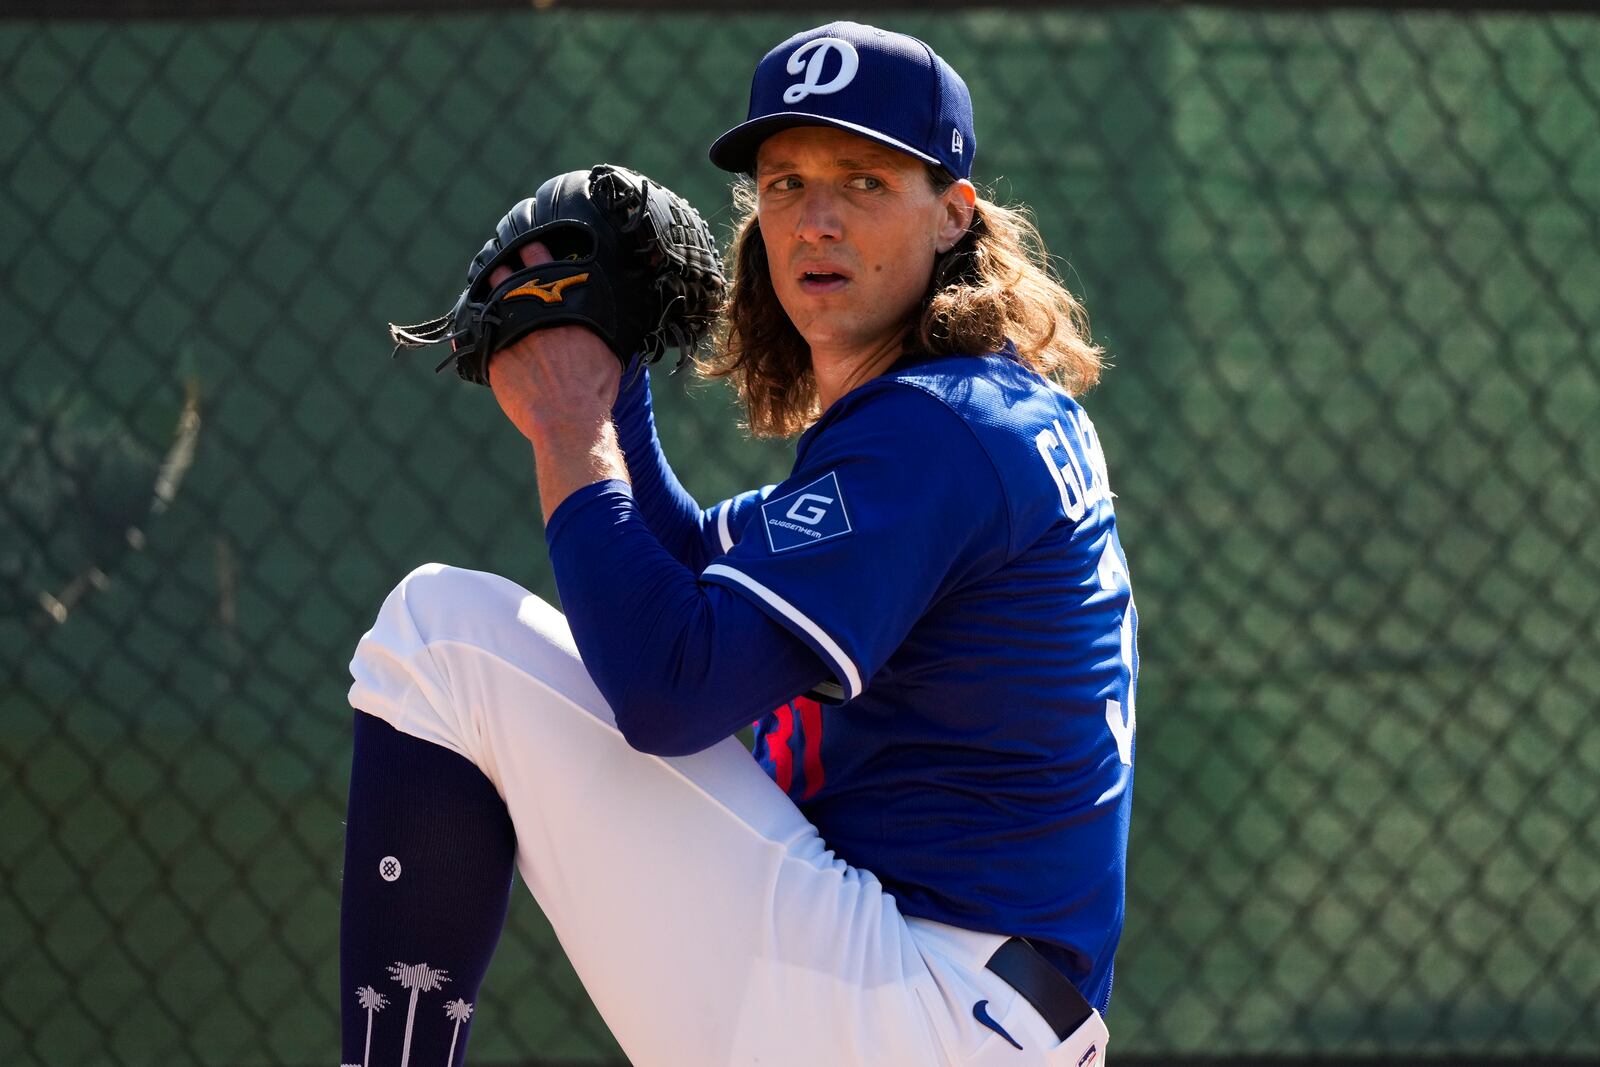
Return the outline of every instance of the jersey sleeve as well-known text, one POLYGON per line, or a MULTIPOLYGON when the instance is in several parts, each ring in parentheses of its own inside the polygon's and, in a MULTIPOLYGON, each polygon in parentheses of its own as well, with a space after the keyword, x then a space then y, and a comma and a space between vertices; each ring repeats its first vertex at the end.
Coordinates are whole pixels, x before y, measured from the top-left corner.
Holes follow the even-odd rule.
POLYGON ((737 543, 702 571, 701 580, 735 589, 810 646, 832 670, 846 701, 859 696, 933 603, 967 579, 996 569, 1007 558, 1011 518, 1000 477, 969 425, 940 400, 912 386, 889 380, 871 383, 842 399, 802 440, 794 474, 760 499, 743 502, 747 518, 737 543))
POLYGON ((741 493, 708 509, 705 533, 709 561, 732 550, 739 540, 746 525, 778 486, 769 485, 741 493))
POLYGON ((612 413, 638 508, 652 532, 674 558, 696 572, 729 549, 733 541, 729 531, 738 529, 736 523, 747 517, 748 502, 760 499, 761 490, 752 490, 703 510, 680 482, 664 454, 655 425, 648 369, 635 376, 625 375, 612 413))

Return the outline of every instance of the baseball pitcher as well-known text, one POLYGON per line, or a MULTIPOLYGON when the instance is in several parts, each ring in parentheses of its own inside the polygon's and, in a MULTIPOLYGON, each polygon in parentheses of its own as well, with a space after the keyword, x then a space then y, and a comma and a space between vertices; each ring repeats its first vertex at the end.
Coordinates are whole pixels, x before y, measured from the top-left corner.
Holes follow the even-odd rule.
POLYGON ((637 1067, 1101 1064, 1120 928, 1135 746, 1136 617, 1103 449, 1077 397, 1100 376, 1082 307, 1051 275, 1024 216, 980 197, 970 179, 977 142, 967 85, 920 39, 838 21, 783 41, 756 66, 747 117, 711 145, 711 162, 736 175, 742 213, 725 268, 698 212, 644 175, 611 164, 555 177, 500 221, 450 313, 394 332, 399 345, 448 344, 445 365, 491 388, 508 420, 530 443, 562 613, 504 577, 430 562, 400 580, 353 654, 355 730, 341 918, 344 1064, 462 1064, 483 980, 519 870, 616 1040, 637 1067), (654 432, 647 362, 707 339, 696 366, 733 384, 755 433, 798 436, 788 478, 703 508, 678 482, 654 432), (755 722, 753 754, 731 735, 755 722))

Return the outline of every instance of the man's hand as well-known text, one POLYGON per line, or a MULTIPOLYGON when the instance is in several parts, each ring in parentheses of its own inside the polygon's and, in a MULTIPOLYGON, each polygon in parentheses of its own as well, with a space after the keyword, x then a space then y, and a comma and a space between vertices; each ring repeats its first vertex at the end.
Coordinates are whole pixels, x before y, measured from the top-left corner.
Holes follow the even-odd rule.
MULTIPOLYGON (((610 418, 620 385, 621 365, 606 343, 587 326, 567 325, 537 330, 492 355, 488 370, 490 385, 503 412, 534 447, 541 501, 546 521, 568 494, 590 483, 612 478, 627 480, 626 468, 610 418)), ((525 266, 536 266, 554 259, 543 243, 533 242, 519 250, 525 266)), ((491 287, 497 286, 513 272, 503 265, 490 274, 491 287)))
MULTIPOLYGON (((537 330, 494 354, 489 364, 490 385, 504 413, 537 448, 546 439, 571 427, 591 427, 608 418, 619 389, 621 368, 616 357, 596 333, 584 326, 566 325, 537 330)), ((533 242, 519 250, 525 267, 551 262, 554 257, 541 242, 533 242)), ((499 286, 512 272, 510 267, 500 266, 490 275, 491 288, 499 286)))

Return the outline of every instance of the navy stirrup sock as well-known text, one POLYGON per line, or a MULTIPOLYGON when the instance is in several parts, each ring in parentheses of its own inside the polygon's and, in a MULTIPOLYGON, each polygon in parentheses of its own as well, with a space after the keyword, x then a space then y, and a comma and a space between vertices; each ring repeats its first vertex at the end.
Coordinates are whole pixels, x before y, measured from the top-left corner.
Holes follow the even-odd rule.
POLYGON ((349 793, 340 923, 342 1064, 433 1067, 462 1064, 478 991, 503 927, 509 904, 516 837, 503 801, 483 773, 467 759, 443 747, 398 731, 377 717, 357 711, 353 766, 349 793))

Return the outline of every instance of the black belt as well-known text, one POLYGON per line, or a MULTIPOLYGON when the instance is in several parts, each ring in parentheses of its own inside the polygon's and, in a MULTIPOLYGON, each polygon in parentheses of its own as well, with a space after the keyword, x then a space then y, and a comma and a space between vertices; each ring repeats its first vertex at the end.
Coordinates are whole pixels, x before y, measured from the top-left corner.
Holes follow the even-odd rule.
POLYGON ((1015 989, 1049 1024, 1060 1040, 1065 1041, 1093 1014, 1093 1010, 1076 986, 1057 969, 1031 944, 1022 938, 1012 937, 999 947, 985 966, 1015 989))

